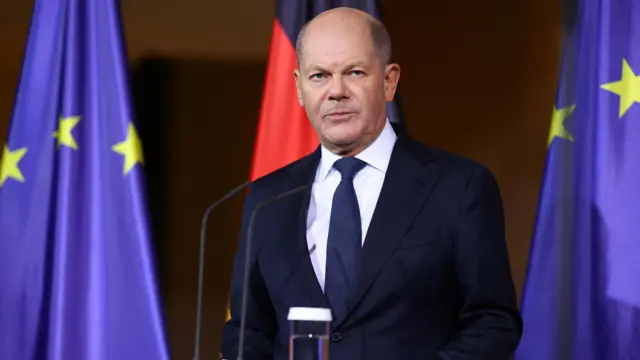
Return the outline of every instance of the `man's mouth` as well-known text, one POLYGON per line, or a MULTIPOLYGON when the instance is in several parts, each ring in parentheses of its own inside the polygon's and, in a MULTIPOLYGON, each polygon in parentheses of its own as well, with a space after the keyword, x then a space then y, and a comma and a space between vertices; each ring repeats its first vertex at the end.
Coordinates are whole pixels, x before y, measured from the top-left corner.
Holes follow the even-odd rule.
POLYGON ((332 120, 345 120, 351 117, 354 113, 350 111, 333 111, 325 115, 325 119, 332 120))

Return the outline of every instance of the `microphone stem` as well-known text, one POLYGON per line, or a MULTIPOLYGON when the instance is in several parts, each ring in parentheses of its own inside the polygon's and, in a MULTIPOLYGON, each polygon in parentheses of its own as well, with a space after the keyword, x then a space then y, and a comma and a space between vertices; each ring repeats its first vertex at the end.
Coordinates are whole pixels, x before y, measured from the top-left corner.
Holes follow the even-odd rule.
POLYGON ((206 239, 206 229, 209 216, 212 210, 228 199, 236 195, 240 191, 250 184, 251 184, 251 181, 247 181, 234 189, 228 193, 222 198, 210 205, 206 210, 203 216, 200 235, 200 247, 199 266, 197 303, 196 326, 194 357, 194 360, 199 360, 200 337, 201 331, 202 305, 204 270, 204 259, 206 239))

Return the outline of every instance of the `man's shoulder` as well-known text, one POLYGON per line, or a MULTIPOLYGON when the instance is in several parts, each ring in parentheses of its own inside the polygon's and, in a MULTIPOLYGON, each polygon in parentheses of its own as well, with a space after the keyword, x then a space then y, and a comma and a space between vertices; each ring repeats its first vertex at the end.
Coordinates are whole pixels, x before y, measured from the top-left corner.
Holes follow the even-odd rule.
POLYGON ((438 179, 439 188, 450 194, 462 194, 471 191, 482 191, 482 189, 487 187, 499 189, 498 181, 493 172, 484 164, 480 161, 460 154, 453 151, 425 144, 414 139, 409 138, 406 142, 412 153, 428 166, 424 166, 425 176, 436 176, 438 179))
POLYGON ((426 161, 434 161, 444 173, 455 176, 469 177, 474 174, 482 173, 486 173, 492 176, 491 172, 487 166, 479 161, 449 150, 424 144, 412 138, 408 143, 413 150, 413 152, 426 161))
POLYGON ((307 177, 315 175, 315 171, 317 163, 316 159, 317 154, 314 152, 292 162, 260 177, 254 180, 250 187, 250 194, 255 197, 262 198, 267 198, 275 196, 280 193, 284 192, 301 185, 307 181, 300 181, 307 177))

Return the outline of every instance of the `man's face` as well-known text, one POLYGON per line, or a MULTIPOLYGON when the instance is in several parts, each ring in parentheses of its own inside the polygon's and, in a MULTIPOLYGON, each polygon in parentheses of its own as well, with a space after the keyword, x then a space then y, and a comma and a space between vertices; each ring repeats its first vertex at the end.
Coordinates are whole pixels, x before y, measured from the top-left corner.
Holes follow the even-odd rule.
POLYGON ((309 31, 305 36, 299 68, 295 73, 300 105, 304 107, 312 126, 318 134, 321 142, 331 150, 340 151, 361 146, 366 146, 374 140, 385 124, 386 102, 392 99, 395 91, 399 70, 396 65, 384 66, 376 55, 368 26, 344 23, 309 31))

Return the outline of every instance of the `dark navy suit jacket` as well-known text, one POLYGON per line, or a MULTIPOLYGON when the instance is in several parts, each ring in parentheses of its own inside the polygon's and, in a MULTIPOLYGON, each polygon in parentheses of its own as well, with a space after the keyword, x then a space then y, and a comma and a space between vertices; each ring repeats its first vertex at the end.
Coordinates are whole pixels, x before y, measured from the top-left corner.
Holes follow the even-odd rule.
MULTIPOLYGON (((344 319, 334 319, 330 340, 330 360, 391 360, 396 359, 505 360, 510 358, 519 341, 522 329, 505 241, 504 215, 498 186, 492 174, 480 164, 449 153, 424 146, 402 132, 395 145, 377 205, 362 248, 358 289, 353 306, 344 319)), ((224 359, 235 360, 237 355, 248 219, 256 205, 289 190, 308 184, 308 189, 262 208, 255 219, 254 241, 250 257, 250 288, 248 294, 244 360, 287 359, 289 331, 287 317, 289 307, 329 307, 313 270, 306 239, 306 220, 311 188, 320 157, 318 149, 311 154, 256 181, 248 193, 244 209, 242 231, 233 271, 231 302, 231 319, 224 325, 221 352, 224 359)))

